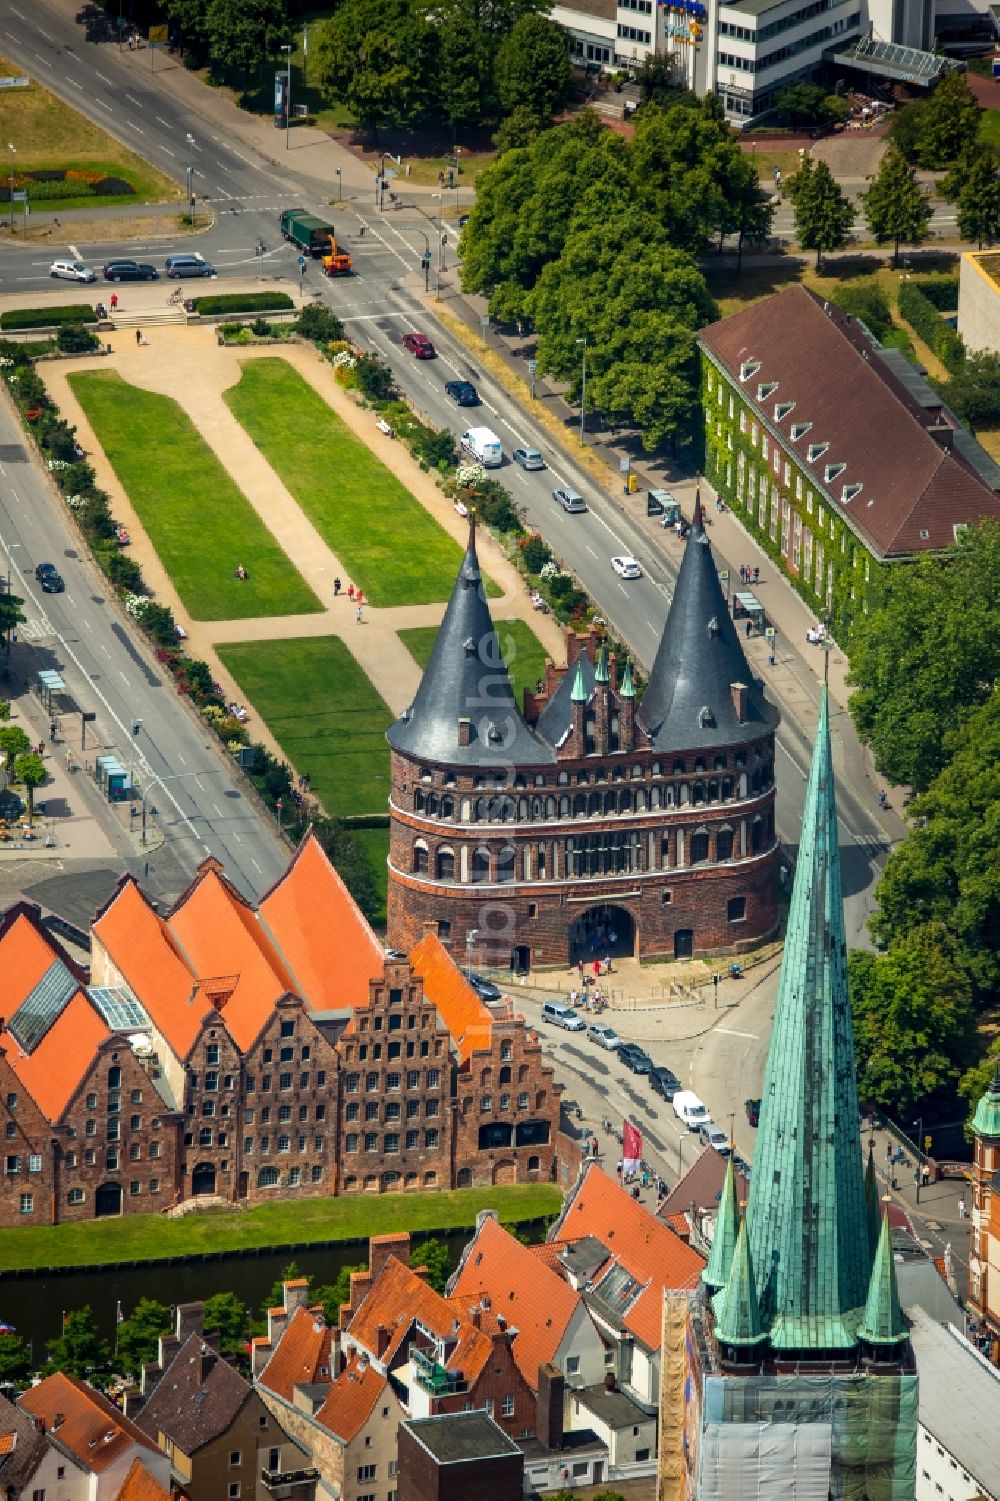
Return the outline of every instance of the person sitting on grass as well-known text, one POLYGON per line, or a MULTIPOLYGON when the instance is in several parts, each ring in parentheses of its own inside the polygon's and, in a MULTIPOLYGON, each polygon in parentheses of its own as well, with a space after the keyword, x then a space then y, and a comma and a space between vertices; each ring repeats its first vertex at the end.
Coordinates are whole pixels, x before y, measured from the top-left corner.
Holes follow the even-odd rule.
POLYGON ((243 564, 238 564, 234 573, 234 577, 239 580, 244 580, 248 579, 248 573, 243 564))

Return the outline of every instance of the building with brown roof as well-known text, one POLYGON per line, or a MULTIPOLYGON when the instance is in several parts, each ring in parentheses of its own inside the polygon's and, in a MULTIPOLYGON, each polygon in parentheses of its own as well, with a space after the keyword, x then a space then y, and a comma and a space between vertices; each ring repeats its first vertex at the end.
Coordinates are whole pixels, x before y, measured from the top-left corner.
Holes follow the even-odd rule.
POLYGON ((746 529, 762 543, 819 613, 840 629, 877 597, 881 569, 925 553, 940 553, 951 547, 964 528, 984 520, 1000 520, 1000 501, 983 475, 996 472, 942 402, 916 373, 897 365, 858 321, 797 284, 701 331, 706 474, 746 529))
POLYGON ((46 1434, 44 1421, 17 1407, 5 1397, 0 1396, 0 1490, 6 1501, 31 1501, 40 1491, 55 1495, 57 1486, 64 1501, 86 1501, 91 1479, 89 1472, 74 1458, 53 1446, 46 1434))
POLYGON ((18 1400, 19 1409, 36 1420, 54 1447, 88 1475, 87 1501, 115 1501, 134 1464, 137 1460, 163 1488, 170 1490, 170 1462, 136 1424, 118 1410, 103 1394, 76 1378, 57 1372, 25 1391, 18 1400))

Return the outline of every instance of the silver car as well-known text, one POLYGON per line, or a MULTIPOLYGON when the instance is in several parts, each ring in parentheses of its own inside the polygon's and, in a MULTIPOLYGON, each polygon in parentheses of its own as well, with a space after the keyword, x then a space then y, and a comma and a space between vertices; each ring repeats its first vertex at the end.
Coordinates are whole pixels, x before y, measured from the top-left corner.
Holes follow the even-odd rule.
POLYGON ((537 449, 525 447, 518 447, 513 450, 512 459, 525 470, 541 470, 545 468, 545 463, 541 454, 537 449))
POLYGON ((553 490, 553 497, 567 513, 580 513, 587 511, 587 506, 582 496, 574 490, 568 487, 561 487, 553 490))
POLYGON ((94 283, 97 279, 97 273, 80 260, 55 260, 50 267, 50 274, 51 278, 65 279, 82 283, 94 283))

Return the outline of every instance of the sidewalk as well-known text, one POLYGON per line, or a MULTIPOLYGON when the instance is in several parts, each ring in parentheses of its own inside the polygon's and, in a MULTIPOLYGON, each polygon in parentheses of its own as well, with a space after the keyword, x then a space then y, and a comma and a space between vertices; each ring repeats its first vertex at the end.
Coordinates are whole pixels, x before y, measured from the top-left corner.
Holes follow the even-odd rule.
POLYGON ((882 1195, 888 1195, 892 1203, 903 1209, 913 1229, 915 1237, 932 1258, 949 1257, 952 1263, 959 1298, 965 1299, 971 1241, 972 1186, 963 1179, 943 1178, 918 1189, 914 1177, 916 1171, 913 1154, 907 1151, 908 1163, 889 1168, 887 1149, 897 1144, 895 1138, 882 1129, 870 1133, 862 1123, 862 1146, 866 1163, 869 1143, 873 1143, 874 1161, 882 1195), (960 1212, 960 1204, 964 1205, 965 1213, 960 1212))

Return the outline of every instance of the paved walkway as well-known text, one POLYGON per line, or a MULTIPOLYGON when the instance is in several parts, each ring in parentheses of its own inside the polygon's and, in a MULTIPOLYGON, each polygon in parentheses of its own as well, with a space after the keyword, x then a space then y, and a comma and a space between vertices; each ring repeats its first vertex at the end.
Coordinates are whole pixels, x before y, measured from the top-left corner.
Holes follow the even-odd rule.
MULTIPOLYGON (((372 450, 463 548, 469 526, 402 444, 377 433, 374 416, 334 381, 331 368, 306 344, 233 348, 219 345, 212 327, 166 325, 149 328, 147 345, 137 346, 131 328, 107 335, 111 355, 45 367, 44 374, 53 396, 89 453, 100 484, 110 494, 113 512, 130 530, 133 554, 157 599, 169 605, 187 633, 190 652, 208 662, 229 699, 244 700, 244 692, 228 674, 215 649, 218 644, 234 641, 340 636, 394 715, 411 704, 422 671, 398 639, 398 630, 440 623, 446 602, 378 609, 366 605, 361 627, 345 594, 334 600, 332 582, 339 575, 346 591, 351 576, 230 412, 222 393, 238 382, 244 361, 280 357, 292 365, 361 441, 372 450), (110 368, 132 384, 176 399, 320 599, 324 610, 313 614, 204 622, 190 617, 139 518, 105 456, 66 377, 77 370, 110 368)), ((490 535, 479 533, 482 566, 505 592, 490 602, 495 620, 524 619, 556 661, 564 657, 564 636, 554 620, 532 610, 520 575, 490 535)), ((136 287, 128 294, 128 312, 162 306, 162 294, 136 287)), ((267 732, 259 736, 277 754, 280 749, 267 732)), ((238 561, 239 543, 234 540, 234 565, 238 561)))

